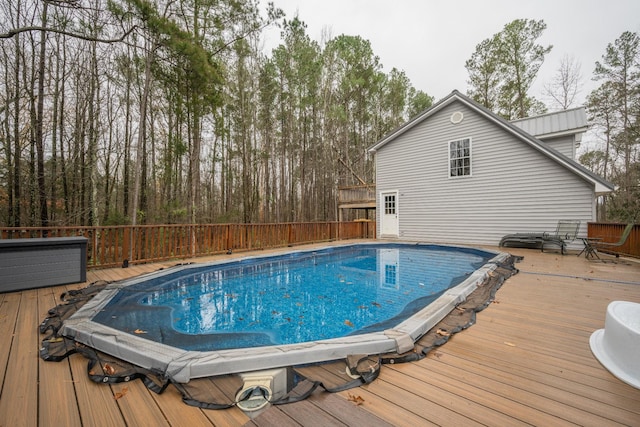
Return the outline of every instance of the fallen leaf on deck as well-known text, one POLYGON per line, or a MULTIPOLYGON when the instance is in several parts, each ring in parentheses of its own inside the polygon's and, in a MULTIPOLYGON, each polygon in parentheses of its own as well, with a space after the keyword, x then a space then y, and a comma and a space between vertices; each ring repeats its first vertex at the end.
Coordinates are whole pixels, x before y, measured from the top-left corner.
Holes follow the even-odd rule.
POLYGON ((143 330, 139 329, 134 330, 134 333, 137 334, 146 334, 147 332, 143 330))
POLYGON ((350 327, 354 327, 354 324, 349 320, 345 320, 344 324, 350 327))
POLYGON ((116 392, 114 395, 114 399, 117 400, 123 397, 127 394, 129 390, 128 387, 125 386, 122 390, 121 392, 116 392))
POLYGON ((108 375, 111 375, 115 374, 116 371, 114 367, 113 367, 107 363, 105 363, 103 367, 103 371, 108 375))
POLYGON ((350 393, 348 393, 348 400, 352 402, 356 405, 360 405, 364 403, 364 399, 359 395, 353 395, 350 393))
POLYGON ((59 337, 55 338, 51 338, 45 341, 52 343, 62 342, 63 340, 63 338, 59 337))
POLYGON ((509 342, 504 342, 504 344, 512 347, 516 347, 516 344, 509 342))
POLYGON ((444 336, 449 336, 452 334, 443 329, 438 329, 436 332, 437 335, 444 336))

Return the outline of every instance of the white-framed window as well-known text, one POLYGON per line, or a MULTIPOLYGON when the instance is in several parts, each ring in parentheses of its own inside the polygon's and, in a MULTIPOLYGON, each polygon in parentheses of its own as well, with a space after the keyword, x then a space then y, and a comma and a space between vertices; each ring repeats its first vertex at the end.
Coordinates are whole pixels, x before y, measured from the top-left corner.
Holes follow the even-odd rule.
POLYGON ((471 176, 472 169, 471 168, 471 138, 465 138, 449 142, 449 177, 452 178, 466 176, 471 176))

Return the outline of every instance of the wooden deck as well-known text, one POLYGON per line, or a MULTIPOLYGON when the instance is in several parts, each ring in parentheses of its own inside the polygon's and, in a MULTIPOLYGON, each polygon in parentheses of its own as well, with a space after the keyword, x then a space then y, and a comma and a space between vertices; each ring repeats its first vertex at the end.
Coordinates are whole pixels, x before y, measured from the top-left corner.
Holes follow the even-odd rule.
MULTIPOLYGON (((61 291, 82 287, 78 285, 0 294, 0 427, 37 426, 265 426, 392 425, 405 426, 428 425, 543 425, 640 426, 640 391, 616 379, 593 357, 588 343, 590 334, 603 326, 607 304, 614 300, 640 301, 640 263, 620 261, 613 263, 590 262, 576 256, 510 248, 511 253, 524 255, 519 274, 509 279, 497 294, 496 301, 478 315, 477 324, 455 336, 420 362, 383 367, 379 378, 370 385, 334 395, 319 392, 306 401, 271 408, 253 420, 236 408, 222 411, 202 410, 184 405, 173 386, 160 396, 150 392, 138 381, 114 385, 94 384, 87 378, 86 360, 77 354, 60 363, 44 362, 38 356, 40 339, 38 328, 48 309, 56 305, 61 291), (349 395, 361 397, 365 402, 357 406, 349 400, 349 395), (126 394, 118 400, 114 397, 126 389, 126 394)), ((154 270, 174 263, 165 263, 110 270, 93 270, 88 273, 89 282, 101 279, 116 280, 154 270)))

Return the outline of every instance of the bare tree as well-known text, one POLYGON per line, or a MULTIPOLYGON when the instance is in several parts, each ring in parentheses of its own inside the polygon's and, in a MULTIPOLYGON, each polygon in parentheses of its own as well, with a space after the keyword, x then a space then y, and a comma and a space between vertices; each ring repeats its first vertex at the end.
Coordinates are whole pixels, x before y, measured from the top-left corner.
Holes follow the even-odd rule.
POLYGON ((561 60, 560 65, 552 81, 545 85, 543 91, 543 95, 549 99, 551 109, 560 109, 565 110, 576 105, 577 100, 582 88, 582 83, 581 64, 574 56, 566 55, 561 60))

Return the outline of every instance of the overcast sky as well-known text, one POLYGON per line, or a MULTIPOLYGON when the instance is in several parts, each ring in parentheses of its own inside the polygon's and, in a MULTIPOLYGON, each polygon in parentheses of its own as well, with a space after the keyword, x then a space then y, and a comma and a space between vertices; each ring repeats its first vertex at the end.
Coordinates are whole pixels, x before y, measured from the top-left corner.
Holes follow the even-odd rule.
MULTIPOLYGON (((455 89, 466 93, 468 75, 464 65, 480 42, 503 29, 504 25, 518 18, 542 20, 548 25, 538 42, 546 46, 552 44, 553 48, 546 58, 530 94, 541 100, 546 101, 541 93, 543 86, 551 81, 564 55, 573 55, 580 64, 584 83, 580 98, 581 102, 597 84, 591 81, 595 62, 601 59, 608 44, 613 42, 625 31, 640 32, 640 0, 440 0, 272 0, 291 19, 297 14, 307 25, 307 35, 321 43, 323 32, 335 37, 342 34, 359 36, 370 41, 374 52, 380 59, 386 73, 395 67, 405 72, 414 86, 439 100, 455 89)), ((276 32, 266 36, 265 44, 268 49, 280 43, 276 32)))

